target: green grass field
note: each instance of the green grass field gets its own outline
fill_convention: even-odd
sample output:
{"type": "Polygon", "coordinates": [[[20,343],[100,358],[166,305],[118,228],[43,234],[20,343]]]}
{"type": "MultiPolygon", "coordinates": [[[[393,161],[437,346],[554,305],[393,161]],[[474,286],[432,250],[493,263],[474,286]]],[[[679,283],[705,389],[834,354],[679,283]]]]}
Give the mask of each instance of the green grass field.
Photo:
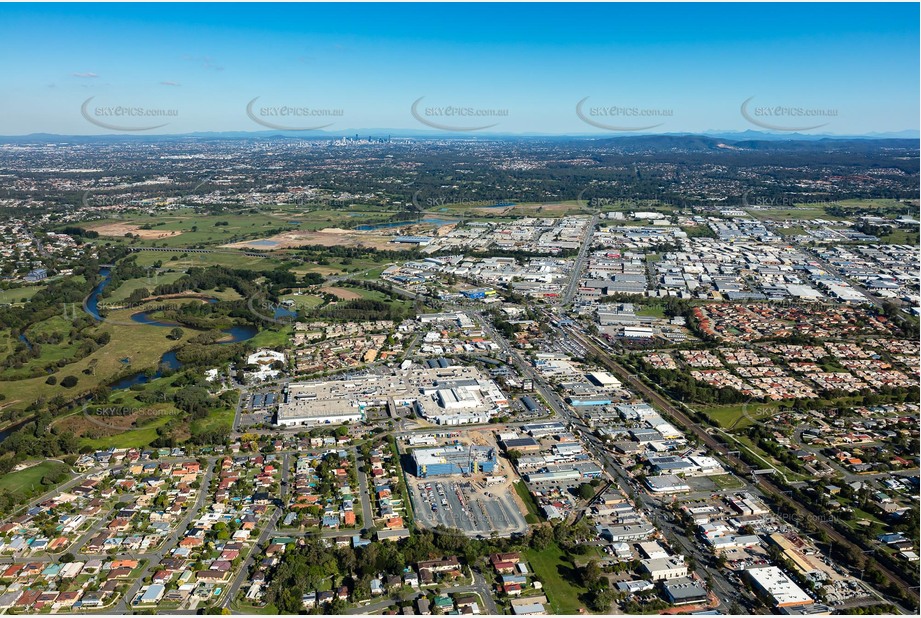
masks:
{"type": "Polygon", "coordinates": [[[258,271],[273,270],[281,264],[279,260],[271,258],[264,258],[247,256],[241,253],[230,252],[212,253],[194,253],[147,251],[139,251],[137,255],[137,265],[144,267],[154,267],[158,262],[162,264],[162,268],[185,271],[193,267],[205,267],[217,265],[238,269],[242,269],[258,271]]]}
{"type": "Polygon", "coordinates": [[[645,305],[643,306],[639,306],[636,310],[636,315],[659,318],[665,318],[664,307],[660,305],[645,305]]]}
{"type": "MultiPolygon", "coordinates": [[[[748,210],[752,216],[760,219],[781,220],[786,219],[795,220],[824,219],[834,221],[845,221],[846,217],[831,215],[826,212],[824,204],[808,203],[790,205],[778,204],[778,208],[752,209],[748,210]]],[[[904,208],[903,204],[897,200],[879,198],[881,199],[856,199],[833,201],[829,201],[828,206],[835,205],[846,210],[853,209],[855,216],[861,211],[878,211],[880,216],[890,216],[891,213],[904,208]]]]}
{"type": "Polygon", "coordinates": [[[350,286],[346,284],[335,286],[347,289],[360,295],[363,299],[380,301],[383,302],[388,302],[394,300],[391,296],[380,291],[376,290],[350,286]]]}
{"type": "Polygon", "coordinates": [[[426,214],[433,217],[443,217],[462,216],[488,219],[532,216],[554,218],[579,214],[589,214],[589,210],[580,206],[576,200],[567,200],[543,203],[535,202],[522,202],[506,208],[490,208],[491,203],[484,200],[471,203],[461,203],[445,204],[426,210],[426,214]]]}
{"type": "MultiPolygon", "coordinates": [[[[2,375],[7,378],[27,377],[31,369],[44,366],[50,363],[68,359],[73,357],[77,351],[78,345],[70,340],[69,334],[71,327],[71,322],[62,316],[54,316],[29,327],[25,333],[27,338],[34,342],[39,335],[61,335],[64,339],[58,344],[42,344],[40,348],[41,354],[36,358],[31,359],[20,368],[11,368],[3,371],[2,375]]],[[[12,349],[9,344],[16,344],[8,332],[5,332],[0,349],[12,349]]]]}
{"type": "Polygon", "coordinates": [[[516,482],[514,486],[517,493],[527,507],[528,512],[525,517],[526,522],[529,524],[538,524],[540,521],[538,507],[533,497],[528,490],[525,483],[521,482],[516,482]]]}
{"type": "Polygon", "coordinates": [[[277,330],[273,329],[262,330],[246,342],[255,347],[267,347],[272,348],[280,346],[289,345],[291,336],[293,332],[293,326],[285,326],[277,330]]]}
{"type": "Polygon", "coordinates": [[[265,615],[278,615],[278,610],[272,603],[264,606],[257,605],[253,605],[247,602],[240,601],[232,604],[232,606],[236,611],[246,614],[265,615]]]}
{"type": "Polygon", "coordinates": [[[176,272],[152,273],[150,278],[141,278],[128,280],[124,282],[108,296],[104,300],[108,303],[117,303],[122,301],[129,297],[133,292],[139,289],[144,288],[152,292],[156,286],[173,283],[184,275],[184,272],[174,271],[176,272]]]}
{"type": "Polygon", "coordinates": [[[294,294],[287,294],[280,297],[282,301],[288,300],[292,301],[297,309],[311,309],[323,304],[323,299],[319,296],[311,294],[302,294],[298,295],[294,294]]]}
{"type": "Polygon", "coordinates": [[[744,404],[720,405],[701,408],[700,411],[716,422],[722,428],[735,430],[742,429],[751,425],[757,420],[768,420],[783,407],[789,407],[790,403],[774,402],[763,403],[759,402],[750,402],[744,404]]]}
{"type": "Polygon", "coordinates": [[[192,209],[180,209],[167,214],[160,213],[152,214],[144,212],[128,213],[120,219],[94,221],[88,228],[107,233],[103,238],[117,242],[145,246],[170,247],[187,247],[200,244],[216,246],[269,235],[279,231],[298,230],[316,230],[331,227],[345,227],[386,221],[395,212],[358,206],[340,210],[318,209],[312,210],[296,206],[275,206],[246,209],[242,212],[205,215],[192,209]],[[124,226],[136,226],[140,229],[129,232],[151,237],[142,239],[126,238],[122,232],[105,226],[113,224],[124,226]],[[164,236],[154,236],[158,231],[164,236]]]}
{"type": "Polygon", "coordinates": [[[909,229],[897,228],[890,233],[880,237],[880,242],[887,244],[900,244],[917,246],[921,237],[919,234],[918,228],[909,229]]]}
{"type": "Polygon", "coordinates": [[[707,477],[720,489],[739,489],[744,487],[745,485],[741,480],[730,474],[726,474],[724,475],[713,476],[707,477]]]}
{"type": "Polygon", "coordinates": [[[5,290],[0,290],[0,304],[17,304],[28,301],[33,296],[44,287],[40,285],[33,285],[30,286],[5,290]]]}
{"type": "Polygon", "coordinates": [[[827,214],[822,206],[817,207],[804,205],[800,207],[795,206],[791,207],[760,209],[749,209],[750,214],[756,218],[766,220],[791,220],[798,221],[816,219],[824,219],[834,221],[845,221],[844,217],[835,216],[827,214]]]}
{"type": "Polygon", "coordinates": [[[781,228],[777,228],[777,232],[781,235],[786,238],[805,235],[805,229],[800,226],[791,226],[789,227],[781,228]]]}
{"type": "Polygon", "coordinates": [[[69,471],[70,469],[66,464],[53,460],[48,460],[23,470],[11,472],[0,476],[0,492],[7,491],[14,495],[24,498],[49,490],[52,486],[45,486],[41,484],[42,478],[50,472],[59,471],[69,471]]]}
{"type": "Polygon", "coordinates": [[[575,585],[572,580],[578,577],[575,573],[575,565],[556,543],[551,543],[547,548],[539,552],[529,548],[524,553],[529,566],[542,582],[549,602],[554,614],[578,614],[584,605],[579,599],[579,595],[588,591],[584,587],[575,585]]]}
{"type": "MultiPolygon", "coordinates": [[[[115,375],[129,367],[133,372],[155,367],[163,353],[176,346],[177,342],[167,339],[170,329],[139,324],[126,326],[103,323],[97,328],[110,333],[111,339],[109,343],[88,356],[59,370],[54,374],[58,379],[59,385],[46,385],[45,376],[14,381],[0,381],[0,393],[6,395],[5,403],[14,409],[23,409],[41,396],[49,398],[59,394],[74,397],[110,380],[115,375]],[[70,375],[77,377],[79,383],[68,390],[60,385],[61,378],[70,375]],[[95,360],[95,371],[88,375],[82,371],[89,368],[95,360]],[[130,366],[120,362],[125,358],[130,358],[130,366]]],[[[121,322],[130,322],[130,316],[135,309],[110,311],[110,317],[121,322]]],[[[184,340],[198,334],[190,329],[184,329],[184,340]]]]}
{"type": "Polygon", "coordinates": [[[167,424],[171,420],[171,416],[162,416],[154,419],[142,427],[122,432],[115,435],[97,438],[83,438],[80,442],[81,446],[88,446],[94,449],[121,448],[139,448],[146,447],[158,437],[157,429],[167,424]]]}
{"type": "Polygon", "coordinates": [[[229,408],[225,409],[213,410],[203,419],[198,419],[192,422],[192,433],[217,430],[223,428],[231,430],[235,413],[235,409],[229,408]]]}

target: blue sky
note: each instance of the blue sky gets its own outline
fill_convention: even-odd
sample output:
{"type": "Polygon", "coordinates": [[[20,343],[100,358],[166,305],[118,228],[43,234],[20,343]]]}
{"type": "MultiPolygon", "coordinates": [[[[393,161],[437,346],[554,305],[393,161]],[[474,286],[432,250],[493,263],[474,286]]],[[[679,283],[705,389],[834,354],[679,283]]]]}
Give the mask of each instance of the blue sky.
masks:
{"type": "Polygon", "coordinates": [[[583,98],[582,115],[608,128],[630,130],[655,124],[648,132],[765,130],[758,122],[783,129],[823,125],[803,132],[847,134],[919,129],[919,6],[915,4],[467,4],[362,4],[0,5],[0,49],[5,83],[0,93],[0,136],[32,133],[113,134],[93,121],[124,128],[166,125],[143,133],[266,130],[247,114],[247,103],[260,97],[250,110],[258,119],[288,127],[330,125],[329,130],[372,127],[429,130],[426,121],[465,129],[495,123],[490,131],[514,133],[608,134],[613,131],[585,122],[575,111],[583,98]],[[279,105],[342,112],[306,118],[278,115],[279,105]],[[167,118],[127,117],[110,109],[119,106],[171,112],[167,118]],[[437,115],[443,107],[470,108],[497,115],[486,118],[437,115]],[[415,117],[410,106],[423,96],[415,117]],[[748,117],[739,109],[749,97],[748,117]]]}

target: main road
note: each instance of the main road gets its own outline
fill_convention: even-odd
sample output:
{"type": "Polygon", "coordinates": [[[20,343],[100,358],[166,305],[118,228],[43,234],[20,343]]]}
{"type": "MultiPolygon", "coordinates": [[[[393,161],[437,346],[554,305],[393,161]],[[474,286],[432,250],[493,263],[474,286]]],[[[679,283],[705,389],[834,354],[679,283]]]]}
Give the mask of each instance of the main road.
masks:
{"type": "Polygon", "coordinates": [[[582,268],[590,245],[594,230],[597,224],[600,215],[596,212],[587,228],[583,242],[570,274],[570,279],[563,295],[560,300],[562,306],[567,306],[571,303],[581,276],[582,268]]]}
{"type": "Polygon", "coordinates": [[[217,459],[210,458],[206,460],[207,469],[200,483],[199,494],[195,504],[189,508],[185,516],[165,541],[161,544],[159,549],[149,555],[147,564],[131,585],[115,607],[112,613],[119,614],[128,614],[127,606],[135,596],[143,584],[145,578],[151,574],[151,570],[157,568],[165,555],[178,544],[180,535],[185,533],[193,517],[200,515],[207,497],[210,492],[210,485],[217,459]]]}
{"type": "MultiPolygon", "coordinates": [[[[587,349],[595,353],[600,363],[635,389],[684,428],[695,435],[699,440],[714,452],[720,455],[740,474],[744,474],[751,467],[738,456],[731,454],[731,450],[724,444],[717,440],[679,409],[636,376],[610,358],[609,353],[575,327],[570,327],[567,332],[587,349]]],[[[857,553],[866,553],[863,549],[826,522],[819,519],[802,504],[786,499],[786,491],[764,475],[758,475],[753,482],[760,490],[778,500],[783,500],[793,508],[801,519],[811,521],[833,540],[857,553]]],[[[915,599],[919,597],[918,588],[873,558],[871,552],[866,558],[891,582],[908,591],[915,599]]]]}
{"type": "Polygon", "coordinates": [[[246,559],[240,567],[225,593],[220,606],[226,608],[233,602],[243,582],[247,580],[250,569],[261,548],[265,545],[270,535],[275,534],[277,529],[277,523],[286,505],[289,485],[288,479],[290,467],[290,453],[284,452],[283,457],[279,497],[274,505],[274,511],[263,528],[259,536],[247,555],[246,559]]]}

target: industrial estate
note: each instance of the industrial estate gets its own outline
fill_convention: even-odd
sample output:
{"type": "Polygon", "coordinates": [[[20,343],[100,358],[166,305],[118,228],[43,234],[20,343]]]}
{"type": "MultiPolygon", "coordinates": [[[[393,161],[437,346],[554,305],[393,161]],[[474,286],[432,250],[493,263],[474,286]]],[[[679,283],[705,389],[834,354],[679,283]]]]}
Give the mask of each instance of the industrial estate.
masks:
{"type": "MultiPolygon", "coordinates": [[[[650,134],[625,128],[567,135],[492,133],[484,127],[393,131],[264,126],[269,131],[167,133],[127,129],[81,137],[37,133],[0,139],[0,614],[749,615],[902,614],[919,612],[919,403],[921,302],[918,139],[891,135],[834,136],[813,129],[650,134]]],[[[243,40],[224,66],[162,38],[169,50],[150,54],[123,75],[159,82],[142,64],[170,66],[169,53],[208,79],[159,83],[162,90],[192,99],[212,80],[237,80],[248,62],[280,83],[332,91],[319,75],[342,70],[373,104],[386,109],[381,78],[406,86],[410,76],[358,77],[342,68],[391,56],[362,46],[379,36],[424,61],[427,74],[462,83],[466,64],[440,67],[442,30],[473,19],[460,15],[417,29],[411,13],[436,10],[415,4],[373,24],[376,34],[336,39],[335,54],[282,28],[329,29],[323,18],[273,19],[279,58],[239,58],[254,49],[243,40]],[[304,74],[280,70],[290,50],[304,74]],[[387,31],[417,30],[410,46],[387,31]]],[[[65,62],[28,79],[55,81],[41,97],[96,96],[126,77],[82,72],[65,62]]],[[[127,6],[93,41],[119,59],[109,35],[148,39],[127,6]]],[[[241,9],[218,5],[185,23],[206,38],[241,9]]],[[[489,5],[497,14],[470,27],[471,40],[494,39],[506,6],[489,5]]],[[[278,7],[259,6],[232,32],[256,34],[278,7]]],[[[362,5],[336,23],[366,22],[382,8],[362,5]]],[[[610,52],[591,77],[597,85],[616,73],[610,52]]],[[[650,21],[597,21],[639,35],[650,21]]],[[[772,17],[799,31],[789,8],[772,7],[772,17]]],[[[560,7],[522,7],[530,21],[560,7]]],[[[917,79],[917,60],[904,60],[905,80],[917,79]]],[[[489,62],[512,67],[516,47],[489,62]]],[[[710,37],[672,19],[684,37],[710,37]]],[[[239,97],[253,119],[255,94],[239,97]]],[[[71,8],[47,7],[64,24],[71,8]]]]}

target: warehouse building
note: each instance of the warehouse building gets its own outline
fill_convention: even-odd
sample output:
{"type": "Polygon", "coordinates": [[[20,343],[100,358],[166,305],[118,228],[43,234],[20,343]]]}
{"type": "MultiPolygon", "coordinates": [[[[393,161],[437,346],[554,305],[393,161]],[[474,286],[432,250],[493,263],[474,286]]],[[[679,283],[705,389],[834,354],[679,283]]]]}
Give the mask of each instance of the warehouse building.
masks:
{"type": "Polygon", "coordinates": [[[690,488],[682,479],[675,475],[669,474],[664,474],[657,476],[650,476],[645,479],[645,483],[651,492],[658,494],[669,494],[689,492],[690,488]]]}
{"type": "Polygon", "coordinates": [[[415,475],[421,477],[438,476],[460,474],[493,473],[496,463],[496,450],[490,447],[476,446],[453,445],[437,448],[416,450],[411,453],[415,469],[415,475]]]}
{"type": "Polygon", "coordinates": [[[535,423],[522,425],[520,428],[523,432],[530,434],[532,437],[537,438],[545,437],[549,435],[562,433],[567,431],[566,426],[557,421],[549,421],[551,422],[535,423]]]}
{"type": "Polygon", "coordinates": [[[768,600],[777,608],[802,606],[814,603],[813,599],[794,582],[779,568],[774,566],[759,568],[750,568],[745,571],[757,593],[768,600]]]}

